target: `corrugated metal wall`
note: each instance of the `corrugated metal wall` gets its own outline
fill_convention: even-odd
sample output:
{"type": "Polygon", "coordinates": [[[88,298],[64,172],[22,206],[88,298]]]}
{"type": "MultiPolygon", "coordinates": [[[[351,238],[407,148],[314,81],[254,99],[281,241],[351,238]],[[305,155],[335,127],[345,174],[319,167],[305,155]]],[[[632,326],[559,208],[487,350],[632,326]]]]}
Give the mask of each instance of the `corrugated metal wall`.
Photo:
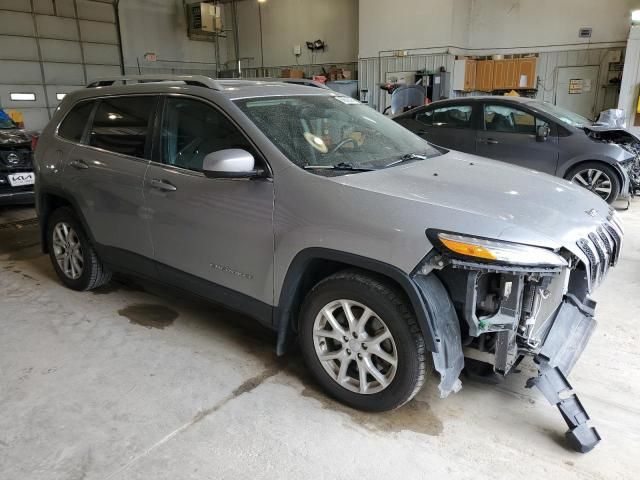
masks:
{"type": "MultiPolygon", "coordinates": [[[[616,108],[619,90],[609,84],[609,78],[615,72],[609,72],[609,55],[611,51],[623,51],[622,47],[611,48],[541,52],[538,59],[537,68],[537,76],[541,79],[537,94],[538,98],[554,103],[557,69],[561,67],[596,65],[600,67],[600,78],[596,103],[596,112],[609,108],[616,108]]],[[[418,54],[399,57],[364,58],[359,60],[359,90],[365,89],[369,91],[368,102],[376,109],[383,111],[390,101],[390,96],[379,88],[380,84],[384,82],[388,73],[397,72],[417,71],[422,69],[437,70],[443,65],[449,73],[453,71],[454,54],[446,53],[418,54]]],[[[450,96],[481,95],[479,92],[465,93],[451,91],[450,96]]]]}
{"type": "Polygon", "coordinates": [[[74,0],[0,0],[0,107],[23,111],[26,128],[39,129],[44,127],[58,103],[57,94],[62,94],[86,85],[88,79],[120,73],[118,43],[113,7],[110,1],[74,0]],[[10,93],[35,93],[35,101],[12,101],[10,93]]]}
{"type": "Polygon", "coordinates": [[[359,59],[358,75],[360,92],[365,89],[368,90],[367,100],[369,104],[380,111],[383,111],[390,102],[390,95],[380,89],[379,85],[385,81],[387,73],[400,72],[416,71],[424,69],[431,71],[436,71],[444,66],[447,71],[451,72],[453,69],[454,55],[447,53],[437,53],[435,54],[428,54],[410,55],[403,57],[378,57],[359,59]]]}

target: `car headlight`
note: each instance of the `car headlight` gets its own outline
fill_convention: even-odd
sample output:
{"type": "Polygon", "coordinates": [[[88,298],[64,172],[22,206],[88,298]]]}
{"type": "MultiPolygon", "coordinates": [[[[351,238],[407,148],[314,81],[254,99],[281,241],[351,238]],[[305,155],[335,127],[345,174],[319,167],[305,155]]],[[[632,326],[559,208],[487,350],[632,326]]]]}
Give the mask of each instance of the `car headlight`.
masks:
{"type": "Polygon", "coordinates": [[[563,267],[568,265],[567,261],[561,256],[548,249],[509,242],[493,240],[446,232],[433,232],[430,236],[431,240],[442,253],[480,261],[525,266],[540,266],[563,267]]]}

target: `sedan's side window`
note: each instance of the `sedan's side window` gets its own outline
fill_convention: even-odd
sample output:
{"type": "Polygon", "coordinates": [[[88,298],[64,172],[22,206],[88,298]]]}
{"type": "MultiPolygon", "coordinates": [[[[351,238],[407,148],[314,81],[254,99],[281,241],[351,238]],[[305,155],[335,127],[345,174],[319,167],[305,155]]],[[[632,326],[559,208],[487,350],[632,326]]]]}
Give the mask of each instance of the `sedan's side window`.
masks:
{"type": "Polygon", "coordinates": [[[161,135],[162,163],[200,172],[203,167],[203,160],[207,154],[221,150],[234,148],[247,150],[254,155],[253,148],[244,136],[221,112],[209,105],[197,100],[187,98],[169,97],[166,101],[162,122],[161,135]]]}
{"type": "Polygon", "coordinates": [[[429,126],[445,128],[471,128],[471,121],[472,107],[468,105],[455,105],[451,106],[438,108],[421,113],[416,115],[416,120],[429,126]]]}
{"type": "Polygon", "coordinates": [[[537,127],[547,125],[545,121],[525,111],[519,109],[501,105],[484,105],[484,122],[485,130],[494,132],[513,133],[518,133],[531,135],[535,135],[537,127]]]}
{"type": "Polygon", "coordinates": [[[89,145],[113,152],[140,158],[148,158],[149,142],[151,127],[150,122],[157,100],[156,96],[122,96],[124,97],[105,98],[101,100],[96,111],[89,138],[89,145]]]}

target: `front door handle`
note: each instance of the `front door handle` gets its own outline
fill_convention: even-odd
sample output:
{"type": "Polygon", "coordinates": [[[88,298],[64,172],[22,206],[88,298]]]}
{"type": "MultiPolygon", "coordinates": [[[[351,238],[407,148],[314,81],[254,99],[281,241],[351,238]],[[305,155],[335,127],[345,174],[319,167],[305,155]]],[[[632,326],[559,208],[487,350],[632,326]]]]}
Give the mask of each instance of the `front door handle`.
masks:
{"type": "Polygon", "coordinates": [[[486,138],[488,139],[478,139],[479,144],[480,143],[489,144],[499,144],[499,141],[495,139],[491,138],[486,138]]]}
{"type": "Polygon", "coordinates": [[[176,191],[177,187],[169,182],[165,180],[159,179],[152,179],[150,183],[151,187],[159,190],[166,191],[176,191]]]}
{"type": "Polygon", "coordinates": [[[88,164],[84,161],[80,159],[77,159],[70,162],[69,165],[74,168],[80,170],[87,169],[89,168],[88,164]]]}

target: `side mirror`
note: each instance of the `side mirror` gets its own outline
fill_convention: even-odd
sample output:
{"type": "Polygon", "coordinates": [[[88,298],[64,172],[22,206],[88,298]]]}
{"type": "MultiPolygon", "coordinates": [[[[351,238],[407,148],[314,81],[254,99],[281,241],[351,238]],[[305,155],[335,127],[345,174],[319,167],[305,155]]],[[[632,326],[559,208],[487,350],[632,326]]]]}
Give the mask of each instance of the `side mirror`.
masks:
{"type": "Polygon", "coordinates": [[[550,129],[549,126],[545,125],[541,125],[537,127],[536,134],[536,141],[539,142],[543,142],[547,141],[547,139],[550,133],[550,129]]]}
{"type": "Polygon", "coordinates": [[[260,177],[264,176],[264,171],[255,169],[255,160],[252,154],[242,149],[226,149],[210,153],[205,156],[203,160],[203,173],[210,178],[247,178],[260,177]]]}

